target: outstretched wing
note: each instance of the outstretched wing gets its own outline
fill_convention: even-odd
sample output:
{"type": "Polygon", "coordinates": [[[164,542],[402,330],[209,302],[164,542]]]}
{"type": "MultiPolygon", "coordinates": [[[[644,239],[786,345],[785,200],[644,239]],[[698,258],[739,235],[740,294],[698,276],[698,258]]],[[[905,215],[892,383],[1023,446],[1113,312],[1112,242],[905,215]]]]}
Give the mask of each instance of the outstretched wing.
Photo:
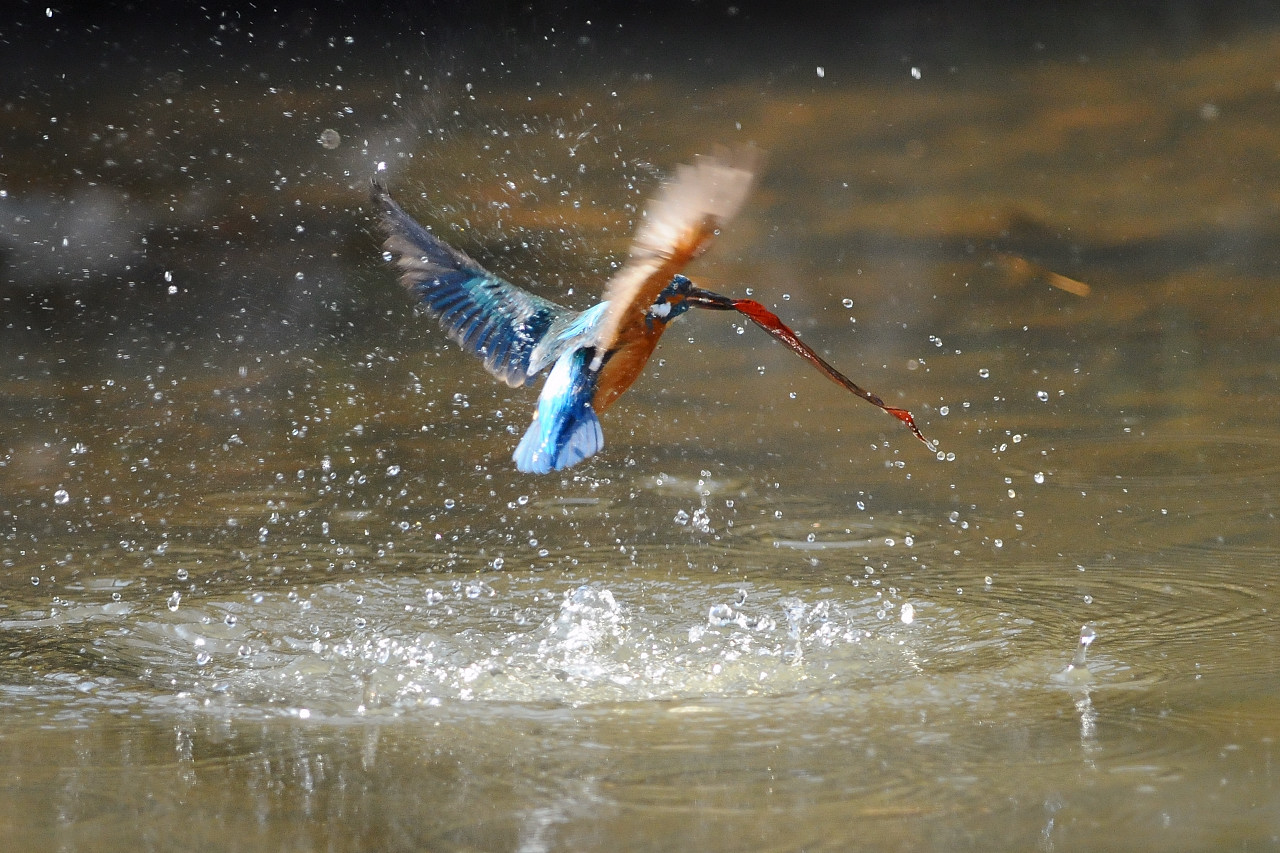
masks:
{"type": "Polygon", "coordinates": [[[439,322],[450,338],[481,358],[487,371],[514,388],[532,381],[529,369],[531,355],[553,325],[562,325],[576,312],[537,296],[486,271],[468,255],[442,242],[415,221],[393,200],[384,184],[377,177],[373,178],[371,196],[386,237],[382,249],[399,270],[401,282],[439,322]]]}
{"type": "Polygon", "coordinates": [[[611,350],[629,326],[644,322],[645,314],[660,292],[684,266],[703,252],[720,227],[739,210],[750,188],[760,157],[757,149],[747,147],[731,153],[727,151],[696,158],[693,165],[680,165],[673,180],[665,184],[646,209],[645,217],[632,244],[628,263],[606,283],[603,295],[610,308],[592,340],[597,350],[591,369],[599,369],[605,354],[611,350]]]}

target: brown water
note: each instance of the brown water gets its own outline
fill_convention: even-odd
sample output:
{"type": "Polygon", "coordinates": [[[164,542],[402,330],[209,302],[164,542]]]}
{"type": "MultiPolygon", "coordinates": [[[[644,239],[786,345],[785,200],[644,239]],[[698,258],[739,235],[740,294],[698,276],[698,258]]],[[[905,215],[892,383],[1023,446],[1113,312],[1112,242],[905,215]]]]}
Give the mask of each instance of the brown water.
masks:
{"type": "Polygon", "coordinates": [[[556,36],[565,61],[544,73],[418,53],[412,32],[380,52],[317,38],[254,60],[214,50],[210,67],[166,53],[135,65],[108,52],[108,71],[10,83],[0,189],[3,420],[0,424],[0,768],[0,830],[16,849],[513,850],[1257,849],[1280,846],[1278,500],[1280,313],[1272,282],[1280,256],[1280,29],[1186,33],[1174,50],[1123,32],[1094,55],[1032,46],[967,60],[856,61],[837,51],[823,64],[765,53],[754,70],[735,70],[730,41],[710,76],[556,36]],[[646,376],[604,419],[605,453],[561,476],[523,477],[509,461],[536,394],[497,385],[411,308],[380,260],[362,193],[379,161],[405,206],[501,274],[584,308],[624,252],[640,204],[670,168],[714,144],[752,141],[769,153],[759,189],[691,276],[707,287],[765,301],[840,369],[914,415],[941,451],[937,459],[890,418],[832,386],[780,346],[723,314],[692,312],[670,330],[646,376]],[[1092,287],[1084,297],[1051,286],[1055,273],[1092,287]]]}

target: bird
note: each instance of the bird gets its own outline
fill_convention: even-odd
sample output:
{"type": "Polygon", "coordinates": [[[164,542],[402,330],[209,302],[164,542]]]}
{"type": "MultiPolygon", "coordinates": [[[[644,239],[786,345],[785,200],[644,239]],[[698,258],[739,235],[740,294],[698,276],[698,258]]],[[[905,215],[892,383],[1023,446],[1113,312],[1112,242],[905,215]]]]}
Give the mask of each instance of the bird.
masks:
{"type": "Polygon", "coordinates": [[[680,271],[706,251],[713,238],[741,208],[754,181],[762,155],[757,148],[748,145],[736,150],[720,149],[679,167],[646,207],[625,263],[605,284],[601,302],[580,312],[535,294],[488,271],[463,252],[445,243],[409,216],[392,197],[379,172],[371,180],[371,198],[384,234],[383,257],[397,268],[401,283],[456,343],[479,357],[490,374],[514,388],[527,385],[549,367],[532,420],[513,453],[513,460],[521,473],[543,474],[566,469],[599,452],[605,443],[599,416],[638,379],[668,325],[693,307],[715,310],[735,310],[814,365],[829,379],[899,419],[933,451],[934,445],[921,434],[908,410],[887,406],[882,399],[854,383],[819,356],[775,315],[754,299],[734,299],[699,288],[680,271]]]}
{"type": "Polygon", "coordinates": [[[488,271],[463,252],[445,243],[409,216],[392,197],[379,172],[372,180],[371,198],[384,233],[383,256],[398,268],[400,281],[457,344],[481,358],[487,371],[513,388],[527,385],[550,366],[532,421],[512,456],[519,471],[541,475],[569,467],[599,452],[605,443],[599,416],[638,379],[668,325],[694,305],[701,290],[679,271],[706,251],[713,238],[742,205],[753,182],[761,155],[753,146],[700,156],[677,169],[647,206],[624,265],[605,283],[601,302],[580,312],[539,296],[488,271]]]}

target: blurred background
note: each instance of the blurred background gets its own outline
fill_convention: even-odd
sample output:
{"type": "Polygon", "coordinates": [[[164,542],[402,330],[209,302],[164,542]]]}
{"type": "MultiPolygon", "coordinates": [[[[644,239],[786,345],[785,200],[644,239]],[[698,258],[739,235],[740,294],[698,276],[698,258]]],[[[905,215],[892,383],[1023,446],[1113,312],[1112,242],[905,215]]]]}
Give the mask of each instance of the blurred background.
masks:
{"type": "Polygon", "coordinates": [[[0,696],[1,830],[22,849],[916,849],[1241,848],[1280,844],[1276,617],[1280,226],[1280,6],[1262,3],[719,4],[675,1],[652,4],[335,4],[227,10],[135,4],[19,4],[0,25],[0,696]],[[936,454],[750,326],[725,314],[693,311],[671,328],[641,381],[604,417],[605,451],[572,470],[540,479],[518,474],[509,458],[532,413],[537,390],[502,387],[415,310],[383,260],[366,193],[378,168],[406,210],[495,273],[575,308],[588,307],[624,256],[645,202],[676,166],[721,144],[759,146],[766,163],[744,210],[687,273],[707,289],[761,300],[852,379],[914,413],[936,454]]]}

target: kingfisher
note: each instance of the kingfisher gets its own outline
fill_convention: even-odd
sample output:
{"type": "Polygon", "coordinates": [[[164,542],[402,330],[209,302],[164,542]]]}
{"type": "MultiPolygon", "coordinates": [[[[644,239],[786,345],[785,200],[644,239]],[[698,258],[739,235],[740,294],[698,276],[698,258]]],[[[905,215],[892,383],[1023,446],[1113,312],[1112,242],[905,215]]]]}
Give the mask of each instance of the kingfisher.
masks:
{"type": "Polygon", "coordinates": [[[679,271],[704,252],[726,222],[741,208],[755,177],[760,156],[756,148],[748,147],[697,157],[691,165],[681,165],[648,204],[624,265],[606,282],[601,303],[577,312],[502,279],[416,222],[393,199],[380,175],[374,175],[371,195],[384,233],[383,256],[397,267],[401,283],[439,323],[449,338],[480,358],[488,372],[513,388],[528,385],[550,366],[532,421],[512,455],[518,471],[543,475],[568,468],[600,451],[605,443],[599,417],[637,379],[669,324],[692,307],[738,311],[821,369],[829,378],[899,418],[927,445],[908,412],[888,406],[847,379],[818,356],[773,314],[753,300],[735,300],[699,288],[679,271]]]}

